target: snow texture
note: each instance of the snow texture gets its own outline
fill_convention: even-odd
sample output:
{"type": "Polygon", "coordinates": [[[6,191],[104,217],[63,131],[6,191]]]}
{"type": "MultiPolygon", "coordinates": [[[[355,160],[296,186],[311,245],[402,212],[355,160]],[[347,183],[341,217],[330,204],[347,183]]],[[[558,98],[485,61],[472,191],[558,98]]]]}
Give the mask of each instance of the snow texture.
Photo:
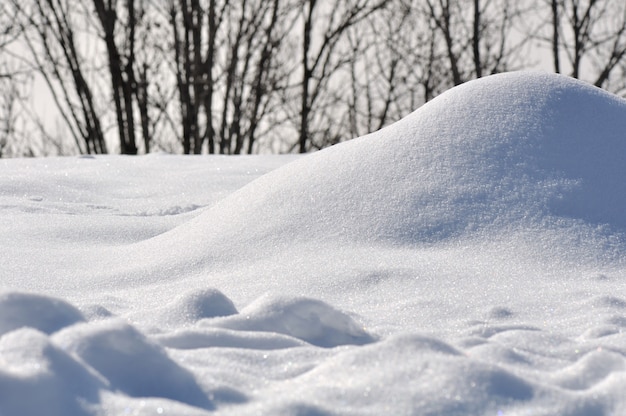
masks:
{"type": "Polygon", "coordinates": [[[162,155],[0,160],[0,415],[206,415],[210,414],[333,415],[468,415],[610,415],[626,413],[626,101],[566,76],[538,73],[508,73],[472,81],[448,91],[404,119],[380,131],[307,156],[193,157],[162,155]]]}

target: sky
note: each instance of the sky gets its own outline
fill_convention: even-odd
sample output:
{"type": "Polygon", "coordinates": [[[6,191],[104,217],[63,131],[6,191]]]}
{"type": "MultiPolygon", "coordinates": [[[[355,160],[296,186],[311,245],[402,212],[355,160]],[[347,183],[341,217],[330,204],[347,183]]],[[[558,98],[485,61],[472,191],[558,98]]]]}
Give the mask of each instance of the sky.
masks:
{"type": "Polygon", "coordinates": [[[520,72],[491,76],[455,87],[384,130],[309,155],[228,157],[155,154],[137,157],[103,156],[0,160],[0,206],[3,223],[0,241],[0,414],[95,415],[213,414],[340,415],[389,414],[608,415],[625,413],[626,351],[625,241],[626,101],[571,78],[536,72],[520,72]]]}

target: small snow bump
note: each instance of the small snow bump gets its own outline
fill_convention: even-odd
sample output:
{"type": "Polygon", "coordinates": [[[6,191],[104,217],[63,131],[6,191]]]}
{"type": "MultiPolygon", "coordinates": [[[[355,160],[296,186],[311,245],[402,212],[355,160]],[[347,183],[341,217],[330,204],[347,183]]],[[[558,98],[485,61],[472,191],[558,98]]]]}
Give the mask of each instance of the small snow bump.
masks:
{"type": "Polygon", "coordinates": [[[55,334],[53,340],[96,370],[110,383],[110,388],[119,390],[133,397],[162,397],[209,409],[213,407],[191,373],[172,360],[161,346],[149,340],[136,328],[118,319],[110,319],[73,326],[55,334]]]}
{"type": "Polygon", "coordinates": [[[332,347],[351,344],[356,345],[361,345],[373,342],[375,338],[371,335],[351,317],[320,300],[302,297],[274,297],[268,296],[258,300],[244,309],[241,315],[225,318],[217,324],[221,327],[239,330],[250,330],[274,332],[291,336],[320,347],[332,347]]]}
{"type": "Polygon", "coordinates": [[[46,334],[31,328],[20,328],[0,337],[0,359],[2,363],[0,374],[0,414],[5,415],[35,415],[44,414],[52,416],[85,415],[83,404],[99,402],[99,392],[107,387],[106,381],[90,368],[54,343],[46,334]]]}
{"type": "Polygon", "coordinates": [[[47,296],[35,294],[16,292],[5,292],[0,294],[0,335],[22,327],[28,327],[33,328],[48,334],[55,332],[65,327],[84,321],[84,318],[80,311],[68,303],[62,300],[47,296]]]}
{"type": "Polygon", "coordinates": [[[163,308],[161,312],[161,321],[170,324],[178,325],[188,323],[193,323],[199,320],[209,318],[222,317],[237,314],[238,312],[232,301],[220,291],[216,289],[198,289],[190,291],[179,296],[163,308]]]}

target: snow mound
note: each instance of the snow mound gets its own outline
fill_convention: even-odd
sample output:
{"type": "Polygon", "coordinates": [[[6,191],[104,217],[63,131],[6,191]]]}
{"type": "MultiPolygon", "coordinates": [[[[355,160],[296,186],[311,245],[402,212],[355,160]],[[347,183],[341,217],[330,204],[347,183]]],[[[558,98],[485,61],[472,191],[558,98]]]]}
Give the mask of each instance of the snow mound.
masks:
{"type": "Polygon", "coordinates": [[[364,330],[354,319],[324,302],[316,299],[296,297],[264,296],[246,307],[239,315],[223,318],[223,320],[210,323],[214,326],[236,330],[273,332],[290,336],[320,347],[332,347],[349,344],[362,345],[375,341],[373,337],[364,330]]]}
{"type": "Polygon", "coordinates": [[[84,321],[84,318],[79,310],[62,300],[42,295],[13,292],[0,293],[0,335],[22,327],[28,327],[33,328],[48,334],[55,332],[67,326],[84,321]]]}
{"type": "Polygon", "coordinates": [[[397,123],[367,136],[344,143],[297,160],[259,178],[172,233],[168,238],[194,237],[200,247],[211,247],[214,254],[225,241],[249,242],[268,247],[300,241],[330,240],[406,244],[452,241],[464,236],[486,235],[488,229],[504,234],[516,229],[569,227],[585,224],[592,234],[599,228],[620,232],[626,231],[626,141],[626,101],[587,84],[564,76],[539,73],[508,73],[479,79],[451,89],[397,123]]]}
{"type": "Polygon", "coordinates": [[[51,342],[46,335],[32,328],[22,328],[0,337],[0,358],[2,365],[0,372],[0,413],[4,415],[35,415],[44,413],[51,416],[61,416],[70,415],[81,416],[91,414],[88,410],[88,405],[99,402],[99,390],[106,387],[106,382],[95,373],[77,361],[70,355],[51,342]]]}
{"type": "Polygon", "coordinates": [[[174,400],[204,408],[212,408],[211,404],[191,373],[174,362],[160,346],[150,341],[138,330],[120,320],[113,319],[73,326],[57,333],[53,337],[54,342],[81,359],[108,381],[110,387],[133,397],[160,397],[174,400]]]}
{"type": "Polygon", "coordinates": [[[178,325],[195,322],[201,319],[225,316],[236,314],[237,310],[232,301],[217,289],[200,289],[190,291],[177,297],[169,304],[165,308],[161,313],[161,319],[158,321],[174,325],[178,325]]]}

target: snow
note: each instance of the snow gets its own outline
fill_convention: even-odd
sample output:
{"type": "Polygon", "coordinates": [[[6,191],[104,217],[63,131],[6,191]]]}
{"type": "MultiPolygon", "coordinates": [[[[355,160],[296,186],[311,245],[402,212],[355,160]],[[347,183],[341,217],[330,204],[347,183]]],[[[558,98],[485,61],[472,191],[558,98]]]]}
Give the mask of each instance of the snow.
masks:
{"type": "Polygon", "coordinates": [[[509,415],[605,415],[626,413],[626,180],[626,101],[571,78],[541,73],[511,73],[487,77],[452,89],[387,129],[310,155],[233,157],[152,155],[0,160],[0,369],[0,415],[152,415],[261,414],[281,415],[480,414],[509,415]]]}

